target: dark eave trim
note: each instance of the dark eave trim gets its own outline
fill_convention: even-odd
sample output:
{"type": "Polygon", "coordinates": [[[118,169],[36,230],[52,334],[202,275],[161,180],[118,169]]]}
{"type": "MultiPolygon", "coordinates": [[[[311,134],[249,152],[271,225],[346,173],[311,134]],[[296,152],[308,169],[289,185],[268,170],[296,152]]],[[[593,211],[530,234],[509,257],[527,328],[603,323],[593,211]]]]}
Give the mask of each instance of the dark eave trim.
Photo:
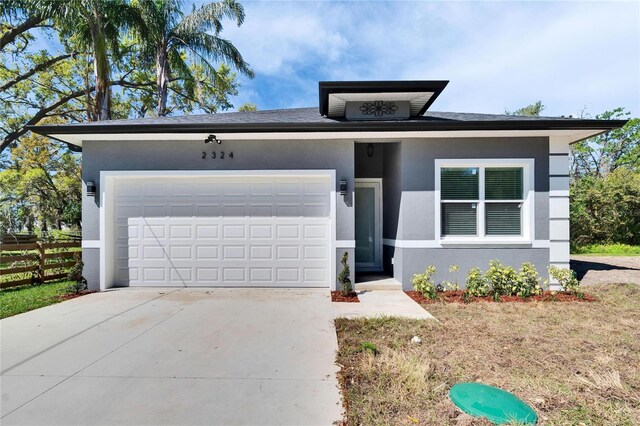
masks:
{"type": "Polygon", "coordinates": [[[244,124],[230,123],[140,124],[126,124],[112,125],[108,124],[72,125],[38,125],[26,126],[27,130],[43,135],[110,134],[175,133],[260,133],[291,132],[346,132],[387,131],[487,131],[494,130],[498,131],[553,130],[608,130],[623,127],[628,120],[542,120],[502,121],[435,121],[359,122],[301,123],[248,123],[244,124]]]}
{"type": "Polygon", "coordinates": [[[423,115],[426,111],[442,92],[449,82],[446,80],[416,80],[412,81],[341,81],[337,82],[331,81],[323,81],[319,82],[319,111],[321,115],[326,117],[328,114],[328,104],[329,94],[336,93],[382,93],[405,92],[433,92],[434,94],[418,113],[418,115],[423,115]]]}

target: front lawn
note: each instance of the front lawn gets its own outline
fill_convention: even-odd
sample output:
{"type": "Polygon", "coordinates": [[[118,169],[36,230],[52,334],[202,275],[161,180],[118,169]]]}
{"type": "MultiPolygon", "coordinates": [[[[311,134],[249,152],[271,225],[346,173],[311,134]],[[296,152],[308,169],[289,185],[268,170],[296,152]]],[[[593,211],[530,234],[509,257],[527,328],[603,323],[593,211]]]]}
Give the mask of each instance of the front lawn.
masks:
{"type": "Polygon", "coordinates": [[[593,244],[589,245],[572,247],[571,252],[574,254],[602,256],[640,256],[640,246],[629,245],[625,244],[593,244]]]}
{"type": "MultiPolygon", "coordinates": [[[[341,376],[349,424],[440,425],[457,423],[458,412],[448,398],[449,388],[459,381],[477,381],[503,388],[514,393],[534,407],[542,424],[627,425],[640,424],[640,285],[608,285],[588,288],[598,301],[591,303],[574,302],[562,303],[537,302],[515,303],[430,304],[425,307],[441,322],[388,318],[376,319],[336,320],[339,344],[338,362],[342,367],[341,376]],[[423,343],[411,343],[412,336],[419,336],[423,343]]],[[[476,420],[472,424],[489,424],[476,420]]]]}
{"type": "Polygon", "coordinates": [[[69,287],[73,284],[68,281],[59,281],[40,285],[33,285],[0,290],[0,319],[15,315],[45,306],[56,303],[60,301],[60,296],[70,293],[69,287]]]}

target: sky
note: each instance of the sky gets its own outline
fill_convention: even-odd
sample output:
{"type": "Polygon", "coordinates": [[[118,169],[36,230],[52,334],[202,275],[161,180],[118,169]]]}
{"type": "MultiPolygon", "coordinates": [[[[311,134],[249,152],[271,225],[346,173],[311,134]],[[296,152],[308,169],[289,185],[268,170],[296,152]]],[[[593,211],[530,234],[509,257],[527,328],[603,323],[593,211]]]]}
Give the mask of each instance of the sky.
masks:
{"type": "Polygon", "coordinates": [[[449,84],[430,109],[436,111],[504,113],[540,100],[546,107],[542,115],[557,116],[579,116],[585,112],[592,116],[619,106],[625,107],[635,116],[640,115],[640,2],[404,2],[399,1],[359,2],[310,2],[242,1],[247,16],[241,28],[228,20],[221,35],[234,43],[256,72],[255,79],[240,77],[240,94],[232,101],[237,107],[245,102],[255,103],[260,110],[318,105],[318,80],[450,80],[449,84]]]}

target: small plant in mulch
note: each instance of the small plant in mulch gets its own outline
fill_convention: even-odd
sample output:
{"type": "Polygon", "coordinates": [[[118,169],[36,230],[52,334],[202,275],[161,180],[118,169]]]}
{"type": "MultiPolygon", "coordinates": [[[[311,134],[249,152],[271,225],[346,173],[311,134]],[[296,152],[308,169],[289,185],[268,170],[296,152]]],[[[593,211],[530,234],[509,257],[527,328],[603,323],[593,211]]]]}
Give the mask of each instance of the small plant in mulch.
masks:
{"type": "Polygon", "coordinates": [[[421,295],[425,298],[433,300],[437,298],[437,288],[432,278],[437,271],[435,266],[429,265],[422,274],[415,274],[412,278],[412,285],[415,290],[421,295]]]}
{"type": "Polygon", "coordinates": [[[558,268],[558,267],[552,265],[548,267],[548,271],[551,277],[557,280],[563,291],[571,293],[578,293],[579,282],[577,279],[575,272],[569,269],[558,268]]]}
{"type": "Polygon", "coordinates": [[[483,297],[489,295],[490,289],[489,281],[486,278],[482,272],[479,267],[473,267],[469,272],[467,276],[466,283],[466,291],[469,296],[478,297],[483,297]]]}
{"type": "Polygon", "coordinates": [[[332,296],[332,301],[337,302],[359,302],[357,295],[354,290],[350,277],[350,268],[348,264],[348,252],[345,251],[341,259],[342,269],[338,275],[338,281],[341,286],[341,290],[331,292],[332,296]]]}

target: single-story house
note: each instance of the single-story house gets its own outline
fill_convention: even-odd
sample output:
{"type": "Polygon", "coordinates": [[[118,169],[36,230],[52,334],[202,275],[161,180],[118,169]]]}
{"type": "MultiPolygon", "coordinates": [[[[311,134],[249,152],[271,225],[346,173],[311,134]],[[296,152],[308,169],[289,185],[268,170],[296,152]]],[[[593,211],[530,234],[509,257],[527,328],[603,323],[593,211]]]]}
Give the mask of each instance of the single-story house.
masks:
{"type": "Polygon", "coordinates": [[[349,253],[351,272],[387,273],[409,290],[413,274],[435,264],[439,279],[451,279],[447,270],[451,264],[459,265],[461,282],[467,270],[475,265],[485,269],[492,258],[516,267],[525,261],[534,263],[544,277],[548,264],[569,268],[569,147],[572,143],[624,125],[625,121],[518,116],[430,111],[430,107],[449,82],[443,81],[319,82],[319,107],[121,120],[64,125],[33,126],[31,130],[82,148],[83,206],[82,210],[84,274],[93,290],[121,286],[172,286],[337,287],[336,277],[344,251],[349,253]]]}

